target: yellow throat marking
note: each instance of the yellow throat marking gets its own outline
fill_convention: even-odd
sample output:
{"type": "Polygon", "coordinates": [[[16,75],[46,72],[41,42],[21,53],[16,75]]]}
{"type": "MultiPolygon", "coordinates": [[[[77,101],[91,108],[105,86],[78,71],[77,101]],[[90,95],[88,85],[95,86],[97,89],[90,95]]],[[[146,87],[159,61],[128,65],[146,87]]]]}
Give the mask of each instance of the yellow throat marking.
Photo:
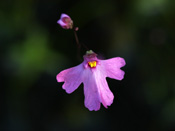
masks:
{"type": "Polygon", "coordinates": [[[96,67],[97,62],[95,61],[90,61],[92,62],[88,62],[88,64],[91,68],[96,67]]]}

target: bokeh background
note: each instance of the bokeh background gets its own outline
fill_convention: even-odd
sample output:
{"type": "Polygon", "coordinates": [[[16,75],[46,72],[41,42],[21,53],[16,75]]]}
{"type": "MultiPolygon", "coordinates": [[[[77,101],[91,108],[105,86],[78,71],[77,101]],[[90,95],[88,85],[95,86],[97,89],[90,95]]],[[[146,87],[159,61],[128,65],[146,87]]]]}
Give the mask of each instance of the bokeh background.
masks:
{"type": "MultiPolygon", "coordinates": [[[[1,0],[0,5],[0,99],[1,103],[0,110],[0,131],[50,131],[83,130],[87,131],[94,130],[139,131],[171,131],[175,130],[175,41],[175,0],[47,0],[1,0]],[[67,94],[62,88],[62,83],[57,83],[56,76],[60,71],[77,65],[82,62],[77,57],[77,48],[72,30],[64,30],[56,23],[62,13],[66,13],[71,16],[75,24],[79,29],[78,34],[80,42],[85,44],[88,48],[99,54],[102,58],[106,59],[119,56],[125,58],[127,65],[122,68],[125,72],[125,78],[121,81],[119,81],[107,78],[109,86],[115,97],[113,104],[106,110],[102,105],[100,111],[89,111],[84,105],[83,84],[72,94],[67,94]]],[[[82,50],[81,57],[86,52],[82,50]]]]}

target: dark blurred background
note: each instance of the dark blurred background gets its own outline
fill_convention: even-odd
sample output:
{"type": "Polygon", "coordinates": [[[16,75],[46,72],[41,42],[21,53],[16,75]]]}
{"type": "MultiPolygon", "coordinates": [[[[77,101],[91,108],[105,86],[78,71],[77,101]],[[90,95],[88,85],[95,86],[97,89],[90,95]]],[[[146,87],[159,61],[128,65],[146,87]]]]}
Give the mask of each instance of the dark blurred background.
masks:
{"type": "MultiPolygon", "coordinates": [[[[103,130],[129,131],[133,130],[138,131],[171,131],[175,130],[175,41],[175,0],[47,0],[1,0],[0,5],[0,99],[1,103],[0,110],[0,131],[48,131],[83,130],[87,131],[92,130],[103,130]],[[57,83],[56,76],[60,71],[77,65],[81,63],[77,58],[77,48],[72,30],[64,30],[56,23],[62,13],[66,13],[71,16],[76,26],[79,27],[78,35],[81,42],[105,59],[119,56],[125,58],[127,65],[122,68],[125,72],[125,78],[121,81],[119,81],[107,78],[109,86],[115,97],[113,104],[106,110],[102,105],[100,110],[96,112],[90,112],[84,105],[83,84],[72,94],[67,94],[62,88],[62,83],[57,83]]],[[[85,54],[82,50],[81,55],[85,54]]]]}

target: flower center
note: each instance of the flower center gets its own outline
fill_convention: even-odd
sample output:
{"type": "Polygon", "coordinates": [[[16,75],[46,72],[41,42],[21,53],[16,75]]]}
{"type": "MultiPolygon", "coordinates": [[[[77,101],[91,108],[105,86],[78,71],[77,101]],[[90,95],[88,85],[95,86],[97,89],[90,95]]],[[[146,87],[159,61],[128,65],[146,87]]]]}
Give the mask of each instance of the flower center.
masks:
{"type": "Polygon", "coordinates": [[[92,62],[88,62],[88,65],[92,68],[96,67],[97,63],[96,61],[90,61],[92,62]]]}

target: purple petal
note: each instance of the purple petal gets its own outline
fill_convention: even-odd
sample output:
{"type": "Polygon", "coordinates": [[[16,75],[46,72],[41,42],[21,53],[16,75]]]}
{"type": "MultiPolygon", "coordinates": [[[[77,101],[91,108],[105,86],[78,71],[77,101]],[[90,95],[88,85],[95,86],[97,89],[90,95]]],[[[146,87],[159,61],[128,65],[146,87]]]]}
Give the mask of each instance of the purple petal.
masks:
{"type": "Polygon", "coordinates": [[[94,110],[96,111],[100,109],[100,98],[97,86],[97,84],[93,75],[92,74],[91,70],[90,69],[86,69],[86,71],[84,72],[86,75],[85,81],[82,83],[84,83],[84,87],[85,103],[85,107],[87,107],[90,111],[94,110]]]}
{"type": "Polygon", "coordinates": [[[114,97],[108,86],[107,82],[104,75],[103,74],[103,70],[101,70],[100,64],[97,68],[91,71],[90,69],[86,71],[86,77],[84,83],[84,89],[85,101],[85,105],[90,111],[94,110],[96,111],[100,109],[100,103],[102,103],[106,108],[112,104],[114,97]]]}
{"type": "Polygon", "coordinates": [[[97,84],[100,84],[98,86],[99,88],[101,101],[104,107],[107,108],[107,106],[110,106],[113,102],[114,96],[112,92],[110,90],[106,80],[105,77],[103,78],[101,78],[101,82],[97,84]]]}
{"type": "Polygon", "coordinates": [[[125,60],[123,58],[119,57],[114,57],[116,58],[112,58],[107,60],[101,60],[101,63],[104,69],[105,69],[106,75],[108,77],[119,80],[122,80],[124,77],[125,72],[120,69],[122,67],[125,65],[125,60]]]}
{"type": "Polygon", "coordinates": [[[67,93],[71,93],[77,89],[82,82],[82,78],[81,76],[84,68],[82,64],[79,65],[65,70],[64,70],[58,74],[56,78],[58,82],[65,82],[62,87],[62,88],[66,90],[67,93]]]}
{"type": "Polygon", "coordinates": [[[114,96],[112,92],[110,90],[107,82],[105,76],[104,71],[102,67],[102,66],[99,65],[97,69],[98,69],[94,74],[96,80],[97,86],[100,96],[101,101],[105,108],[106,106],[106,109],[108,105],[109,107],[113,102],[114,96]]]}
{"type": "Polygon", "coordinates": [[[63,19],[65,17],[69,18],[71,17],[66,14],[62,13],[61,15],[61,19],[63,19]]]}
{"type": "Polygon", "coordinates": [[[68,25],[66,24],[61,20],[61,19],[56,22],[63,28],[68,25]]]}

